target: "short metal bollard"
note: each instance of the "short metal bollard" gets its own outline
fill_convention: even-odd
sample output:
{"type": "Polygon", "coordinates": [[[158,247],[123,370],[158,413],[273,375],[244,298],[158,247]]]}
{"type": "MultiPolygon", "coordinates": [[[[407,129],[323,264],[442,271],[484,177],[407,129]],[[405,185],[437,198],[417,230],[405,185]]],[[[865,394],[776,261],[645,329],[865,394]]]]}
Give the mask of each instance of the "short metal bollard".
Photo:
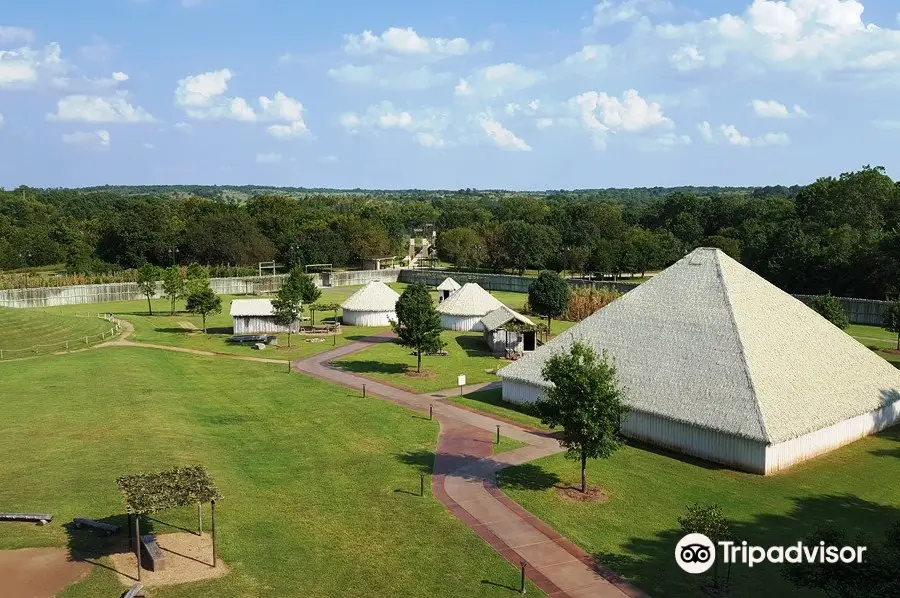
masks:
{"type": "Polygon", "coordinates": [[[496,444],[500,445],[500,427],[501,426],[497,425],[496,440],[496,444]]]}
{"type": "Polygon", "coordinates": [[[364,399],[366,396],[366,386],[364,383],[362,386],[362,395],[364,399]]]}
{"type": "Polygon", "coordinates": [[[526,565],[523,560],[521,563],[521,570],[520,593],[525,595],[526,591],[526,576],[525,571],[526,565]]]}
{"type": "Polygon", "coordinates": [[[429,407],[429,420],[432,420],[433,418],[433,405],[432,403],[429,407]]]}

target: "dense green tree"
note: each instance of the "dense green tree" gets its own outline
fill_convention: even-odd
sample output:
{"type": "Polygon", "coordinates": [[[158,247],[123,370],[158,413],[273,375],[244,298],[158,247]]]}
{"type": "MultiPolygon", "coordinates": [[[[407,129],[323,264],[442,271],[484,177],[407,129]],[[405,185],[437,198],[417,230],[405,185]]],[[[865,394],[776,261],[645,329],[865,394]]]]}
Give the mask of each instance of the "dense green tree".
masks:
{"type": "Polygon", "coordinates": [[[273,313],[276,323],[288,328],[288,347],[291,347],[291,339],[292,329],[298,320],[302,312],[303,297],[307,280],[311,281],[310,277],[306,275],[298,268],[293,268],[283,282],[276,295],[272,300],[273,313]]]}
{"type": "Polygon", "coordinates": [[[883,328],[889,331],[897,334],[897,344],[896,349],[900,352],[900,296],[895,296],[890,302],[886,311],[883,322],[883,328]]]}
{"type": "Polygon", "coordinates": [[[553,316],[559,318],[568,308],[571,295],[571,286],[558,273],[550,271],[542,271],[529,287],[528,294],[529,305],[532,311],[547,318],[547,327],[551,326],[553,316]]]}
{"type": "Polygon", "coordinates": [[[138,271],[138,275],[137,284],[141,292],[147,298],[149,315],[152,315],[152,305],[151,300],[156,292],[156,284],[160,277],[161,273],[159,268],[146,262],[138,271]]]}
{"type": "Polygon", "coordinates": [[[629,410],[624,403],[615,367],[606,353],[599,355],[587,345],[579,341],[574,343],[568,353],[557,353],[550,358],[542,369],[542,378],[553,385],[546,393],[546,398],[536,404],[542,423],[553,428],[562,427],[560,444],[567,449],[566,457],[581,460],[581,492],[587,492],[586,473],[587,458],[608,458],[621,446],[620,421],[629,410]]]}
{"type": "Polygon", "coordinates": [[[468,269],[477,268],[483,257],[485,251],[481,236],[474,230],[470,228],[461,227],[442,232],[439,237],[437,245],[439,259],[451,263],[462,269],[468,269]]]}
{"type": "Polygon", "coordinates": [[[828,294],[815,297],[810,301],[809,306],[827,320],[842,330],[849,326],[849,317],[838,299],[828,294]]]}
{"type": "Polygon", "coordinates": [[[442,328],[439,314],[426,287],[420,284],[410,284],[403,292],[397,302],[396,307],[397,321],[392,325],[398,337],[398,344],[415,349],[417,356],[417,372],[421,372],[422,354],[439,351],[443,344],[440,337],[442,328]]]}
{"type": "Polygon", "coordinates": [[[201,315],[203,332],[207,333],[206,319],[209,314],[213,314],[220,313],[222,308],[221,303],[221,298],[208,286],[196,286],[190,289],[186,298],[186,309],[188,312],[201,315]]]}
{"type": "MultiPolygon", "coordinates": [[[[730,540],[732,536],[729,523],[722,509],[717,505],[707,505],[696,503],[688,507],[685,514],[677,519],[682,532],[686,534],[699,533],[710,539],[717,546],[718,542],[730,540]]],[[[719,588],[718,567],[718,559],[714,564],[714,587],[719,588]]]]}

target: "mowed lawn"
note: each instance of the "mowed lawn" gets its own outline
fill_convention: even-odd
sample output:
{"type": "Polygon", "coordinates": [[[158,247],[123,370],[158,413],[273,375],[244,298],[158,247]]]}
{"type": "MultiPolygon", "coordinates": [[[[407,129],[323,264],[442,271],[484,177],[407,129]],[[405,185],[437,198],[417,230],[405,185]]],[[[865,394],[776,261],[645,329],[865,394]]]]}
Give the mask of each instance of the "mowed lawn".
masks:
{"type": "MultiPolygon", "coordinates": [[[[718,504],[731,521],[735,539],[763,546],[794,544],[827,520],[854,539],[860,532],[880,543],[889,524],[900,520],[900,430],[896,429],[859,441],[770,478],[735,472],[706,463],[685,461],[644,447],[626,446],[607,460],[588,461],[588,483],[602,487],[610,495],[607,503],[578,503],[560,498],[554,485],[578,485],[579,463],[557,455],[500,472],[500,485],[513,499],[614,570],[625,575],[652,596],[698,596],[699,577],[683,573],[674,562],[674,548],[681,535],[677,519],[694,502],[718,504]]],[[[781,578],[779,565],[762,564],[750,569],[738,564],[731,568],[732,597],[783,596],[816,596],[820,594],[800,592],[781,578]]]]}
{"type": "Polygon", "coordinates": [[[415,376],[417,361],[412,349],[401,346],[395,341],[375,344],[368,348],[352,353],[332,363],[337,367],[420,393],[430,392],[455,387],[458,380],[457,375],[466,375],[466,384],[474,384],[499,380],[494,372],[498,368],[505,366],[509,361],[492,356],[483,342],[482,333],[471,333],[444,331],[441,336],[447,355],[422,356],[422,377],[415,376]]]}
{"type": "MultiPolygon", "coordinates": [[[[128,340],[181,347],[211,352],[291,360],[301,359],[387,329],[348,326],[342,327],[342,334],[336,337],[292,334],[288,348],[288,334],[277,334],[279,347],[269,346],[262,352],[253,349],[248,345],[239,345],[228,342],[233,333],[233,322],[229,313],[232,300],[254,297],[222,295],[222,313],[207,316],[207,334],[202,333],[202,317],[184,311],[184,303],[181,299],[176,302],[176,313],[172,316],[170,302],[165,298],[151,300],[153,315],[149,315],[147,300],[138,300],[47,308],[39,311],[59,315],[65,315],[110,312],[134,325],[134,332],[128,340]]],[[[361,287],[355,286],[324,289],[319,303],[340,303],[361,287]]],[[[333,320],[333,311],[315,313],[316,324],[333,320]]],[[[402,289],[406,285],[390,285],[402,289]]]]}
{"type": "Polygon", "coordinates": [[[41,353],[48,353],[65,350],[67,341],[71,350],[102,342],[101,334],[110,332],[114,324],[93,315],[85,317],[76,317],[72,314],[55,314],[28,309],[0,308],[0,350],[4,351],[2,358],[19,358],[41,353]]]}
{"type": "MultiPolygon", "coordinates": [[[[100,519],[123,514],[124,507],[114,481],[120,475],[191,464],[205,464],[225,497],[216,507],[221,558],[233,569],[227,578],[152,590],[156,597],[339,596],[505,596],[518,583],[518,572],[429,495],[417,497],[421,468],[429,468],[438,433],[438,424],[400,407],[297,374],[288,374],[276,365],[243,362],[131,347],[114,347],[64,356],[0,364],[5,399],[3,433],[0,437],[0,502],[6,511],[50,512],[55,518],[47,527],[4,522],[0,528],[0,549],[45,546],[97,547],[90,535],[70,538],[65,526],[75,515],[100,519]]],[[[87,579],[64,592],[67,597],[118,595],[123,591],[110,570],[97,566],[87,579]]],[[[152,524],[155,534],[195,526],[194,508],[159,513],[152,524]]]]}

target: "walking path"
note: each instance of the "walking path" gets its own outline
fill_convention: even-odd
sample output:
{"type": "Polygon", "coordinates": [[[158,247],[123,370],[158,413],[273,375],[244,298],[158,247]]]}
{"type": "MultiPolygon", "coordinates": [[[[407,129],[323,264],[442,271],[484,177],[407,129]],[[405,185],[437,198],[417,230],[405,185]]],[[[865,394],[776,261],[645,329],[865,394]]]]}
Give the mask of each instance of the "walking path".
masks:
{"type": "MultiPolygon", "coordinates": [[[[366,393],[427,413],[430,405],[441,429],[435,461],[432,491],[438,500],[516,567],[525,562],[527,576],[551,598],[609,598],[644,597],[643,593],[604,568],[589,555],[510,499],[496,485],[496,474],[500,469],[534,460],[561,451],[558,442],[547,434],[536,433],[444,402],[439,398],[459,393],[458,389],[420,395],[374,380],[331,367],[330,362],[350,353],[363,349],[372,343],[388,341],[393,335],[389,331],[293,363],[294,370],[360,391],[365,384],[366,393]],[[523,448],[492,456],[494,438],[498,425],[503,435],[527,443],[523,448]]],[[[473,390],[489,385],[473,385],[473,390]]]]}

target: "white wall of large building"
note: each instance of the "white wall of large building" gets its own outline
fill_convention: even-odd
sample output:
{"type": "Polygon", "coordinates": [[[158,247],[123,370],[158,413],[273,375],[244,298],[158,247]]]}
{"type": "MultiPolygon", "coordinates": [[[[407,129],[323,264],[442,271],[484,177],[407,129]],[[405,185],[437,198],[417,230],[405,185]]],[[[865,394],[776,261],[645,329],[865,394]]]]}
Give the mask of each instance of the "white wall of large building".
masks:
{"type": "MultiPolygon", "coordinates": [[[[237,335],[242,334],[261,334],[288,333],[289,327],[275,323],[274,318],[270,316],[233,316],[233,333],[237,335]]],[[[291,332],[296,332],[300,329],[297,321],[290,329],[291,332]]]]}
{"type": "Polygon", "coordinates": [[[444,330],[465,331],[480,331],[484,329],[481,323],[482,316],[462,316],[441,314],[441,325],[444,330]]]}
{"type": "Polygon", "coordinates": [[[361,311],[349,310],[343,309],[342,323],[345,325],[371,327],[381,327],[390,326],[392,322],[396,322],[397,319],[395,311],[385,312],[387,311],[361,311]]]}

